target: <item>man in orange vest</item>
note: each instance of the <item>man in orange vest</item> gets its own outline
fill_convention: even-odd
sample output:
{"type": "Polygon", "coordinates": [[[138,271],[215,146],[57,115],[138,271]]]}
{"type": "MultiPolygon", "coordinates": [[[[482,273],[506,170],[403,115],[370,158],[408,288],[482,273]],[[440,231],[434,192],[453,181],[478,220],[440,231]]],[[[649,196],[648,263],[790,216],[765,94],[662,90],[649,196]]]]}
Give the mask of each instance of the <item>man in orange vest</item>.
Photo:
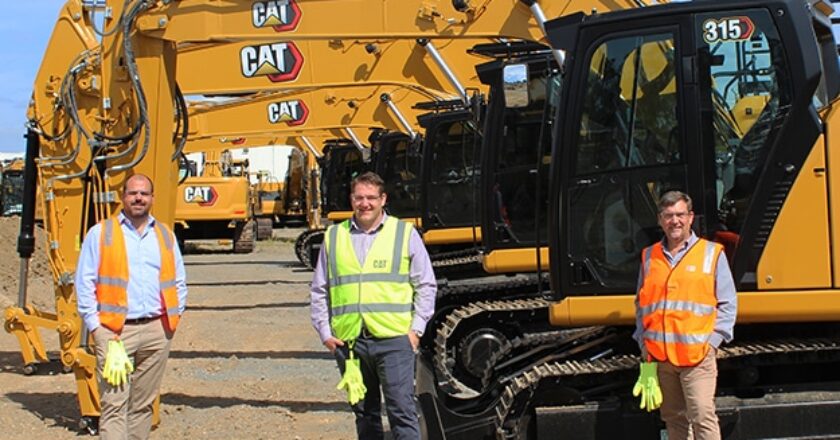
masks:
{"type": "Polygon", "coordinates": [[[678,190],[664,193],[659,202],[659,223],[665,234],[663,240],[644,249],[636,299],[636,330],[633,336],[640,345],[643,359],[641,376],[634,393],[645,388],[645,383],[654,384],[658,378],[661,400],[644,395],[651,390],[643,391],[643,404],[650,411],[661,403],[661,415],[671,440],[688,439],[691,432],[696,440],[720,439],[721,435],[714,403],[717,374],[716,352],[721,343],[731,341],[737,312],[737,300],[734,282],[722,245],[696,237],[691,228],[694,217],[691,198],[678,190]]]}
{"type": "Polygon", "coordinates": [[[164,372],[174,332],[185,307],[187,292],[183,260],[174,235],[168,227],[157,221],[149,214],[154,199],[152,181],[146,175],[136,174],[127,178],[122,189],[123,210],[117,216],[101,221],[89,230],[83,242],[76,273],[75,284],[79,312],[95,343],[101,407],[99,426],[102,439],[148,438],[151,429],[152,409],[164,372]]]}

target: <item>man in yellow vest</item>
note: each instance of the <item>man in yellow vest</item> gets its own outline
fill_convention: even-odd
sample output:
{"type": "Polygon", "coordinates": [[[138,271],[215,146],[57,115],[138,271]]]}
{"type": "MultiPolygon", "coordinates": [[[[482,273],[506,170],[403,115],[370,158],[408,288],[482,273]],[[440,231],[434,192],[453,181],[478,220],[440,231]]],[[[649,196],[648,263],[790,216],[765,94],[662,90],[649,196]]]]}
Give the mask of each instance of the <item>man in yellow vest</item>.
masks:
{"type": "Polygon", "coordinates": [[[153,199],[153,184],[148,176],[137,174],[127,178],[122,189],[123,211],[118,215],[94,225],[88,232],[83,242],[76,273],[75,284],[79,312],[95,343],[101,407],[99,426],[101,439],[147,439],[151,430],[152,408],[163,376],[172,338],[185,307],[187,291],[183,260],[174,235],[170,229],[150,216],[153,199]]]}
{"type": "Polygon", "coordinates": [[[661,418],[665,422],[669,440],[689,439],[692,432],[695,440],[721,439],[714,403],[717,375],[716,353],[721,343],[731,341],[737,312],[737,300],[734,282],[722,245],[696,237],[691,228],[694,216],[691,197],[679,191],[668,191],[659,200],[659,223],[665,234],[664,240],[644,249],[636,299],[636,329],[634,337],[641,347],[643,360],[640,379],[634,392],[643,391],[642,405],[650,411],[661,403],[661,418]],[[646,384],[655,385],[657,379],[661,390],[659,399],[650,397],[646,384]]]}
{"type": "Polygon", "coordinates": [[[358,439],[383,440],[381,399],[384,394],[391,433],[395,440],[420,439],[419,425],[414,402],[414,357],[419,341],[434,310],[436,282],[428,254],[418,233],[411,225],[387,215],[383,209],[387,199],[382,179],[374,173],[368,172],[355,178],[351,184],[352,218],[327,229],[316,267],[311,287],[311,318],[322,342],[337,358],[346,383],[351,366],[359,365],[364,386],[363,397],[347,391],[355,414],[358,439]]]}

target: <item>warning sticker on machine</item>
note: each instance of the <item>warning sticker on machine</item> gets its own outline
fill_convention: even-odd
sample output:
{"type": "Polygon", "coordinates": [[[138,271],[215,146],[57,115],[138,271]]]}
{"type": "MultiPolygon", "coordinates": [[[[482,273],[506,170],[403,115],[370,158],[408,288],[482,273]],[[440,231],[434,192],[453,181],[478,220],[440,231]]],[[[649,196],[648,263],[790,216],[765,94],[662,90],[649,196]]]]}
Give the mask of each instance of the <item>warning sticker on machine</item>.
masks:
{"type": "Polygon", "coordinates": [[[756,27],[748,16],[738,16],[736,17],[729,17],[717,19],[713,18],[704,21],[702,27],[704,40],[708,43],[713,43],[721,41],[730,41],[747,40],[751,38],[756,27]]]}

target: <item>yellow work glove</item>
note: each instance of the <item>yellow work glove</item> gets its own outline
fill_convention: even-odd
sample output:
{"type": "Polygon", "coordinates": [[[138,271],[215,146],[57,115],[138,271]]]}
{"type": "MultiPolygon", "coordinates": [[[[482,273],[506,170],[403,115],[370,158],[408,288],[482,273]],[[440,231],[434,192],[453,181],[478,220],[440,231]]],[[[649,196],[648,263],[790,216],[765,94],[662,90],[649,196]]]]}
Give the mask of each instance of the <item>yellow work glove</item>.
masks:
{"type": "Polygon", "coordinates": [[[637,397],[641,395],[640,408],[645,409],[649,412],[655,410],[661,406],[663,399],[662,393],[659,384],[657,373],[657,366],[656,362],[642,362],[640,365],[640,375],[633,389],[633,396],[637,397]]]}
{"type": "Polygon", "coordinates": [[[112,386],[117,387],[127,382],[128,374],[134,371],[133,365],[126,352],[122,340],[112,339],[108,343],[103,371],[103,378],[112,386]]]}
{"type": "Polygon", "coordinates": [[[348,401],[351,405],[354,405],[363,399],[366,392],[366,388],[363,382],[363,378],[361,372],[359,359],[354,359],[351,351],[350,358],[345,361],[345,371],[341,380],[337,385],[337,389],[346,389],[348,401]]]}

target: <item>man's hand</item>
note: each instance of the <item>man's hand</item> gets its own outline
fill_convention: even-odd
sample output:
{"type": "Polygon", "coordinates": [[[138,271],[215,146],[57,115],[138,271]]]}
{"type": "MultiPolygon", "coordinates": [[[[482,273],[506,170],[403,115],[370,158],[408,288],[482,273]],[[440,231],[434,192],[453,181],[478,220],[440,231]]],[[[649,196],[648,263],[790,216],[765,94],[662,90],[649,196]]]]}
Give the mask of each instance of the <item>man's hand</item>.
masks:
{"type": "Polygon", "coordinates": [[[410,330],[408,334],[408,337],[411,345],[414,352],[417,352],[419,346],[420,340],[420,338],[414,330],[410,330]]]}
{"type": "Polygon", "coordinates": [[[331,353],[335,353],[335,351],[338,347],[342,347],[345,345],[344,342],[334,337],[330,337],[330,338],[325,341],[324,341],[323,345],[328,348],[331,353]]]}

